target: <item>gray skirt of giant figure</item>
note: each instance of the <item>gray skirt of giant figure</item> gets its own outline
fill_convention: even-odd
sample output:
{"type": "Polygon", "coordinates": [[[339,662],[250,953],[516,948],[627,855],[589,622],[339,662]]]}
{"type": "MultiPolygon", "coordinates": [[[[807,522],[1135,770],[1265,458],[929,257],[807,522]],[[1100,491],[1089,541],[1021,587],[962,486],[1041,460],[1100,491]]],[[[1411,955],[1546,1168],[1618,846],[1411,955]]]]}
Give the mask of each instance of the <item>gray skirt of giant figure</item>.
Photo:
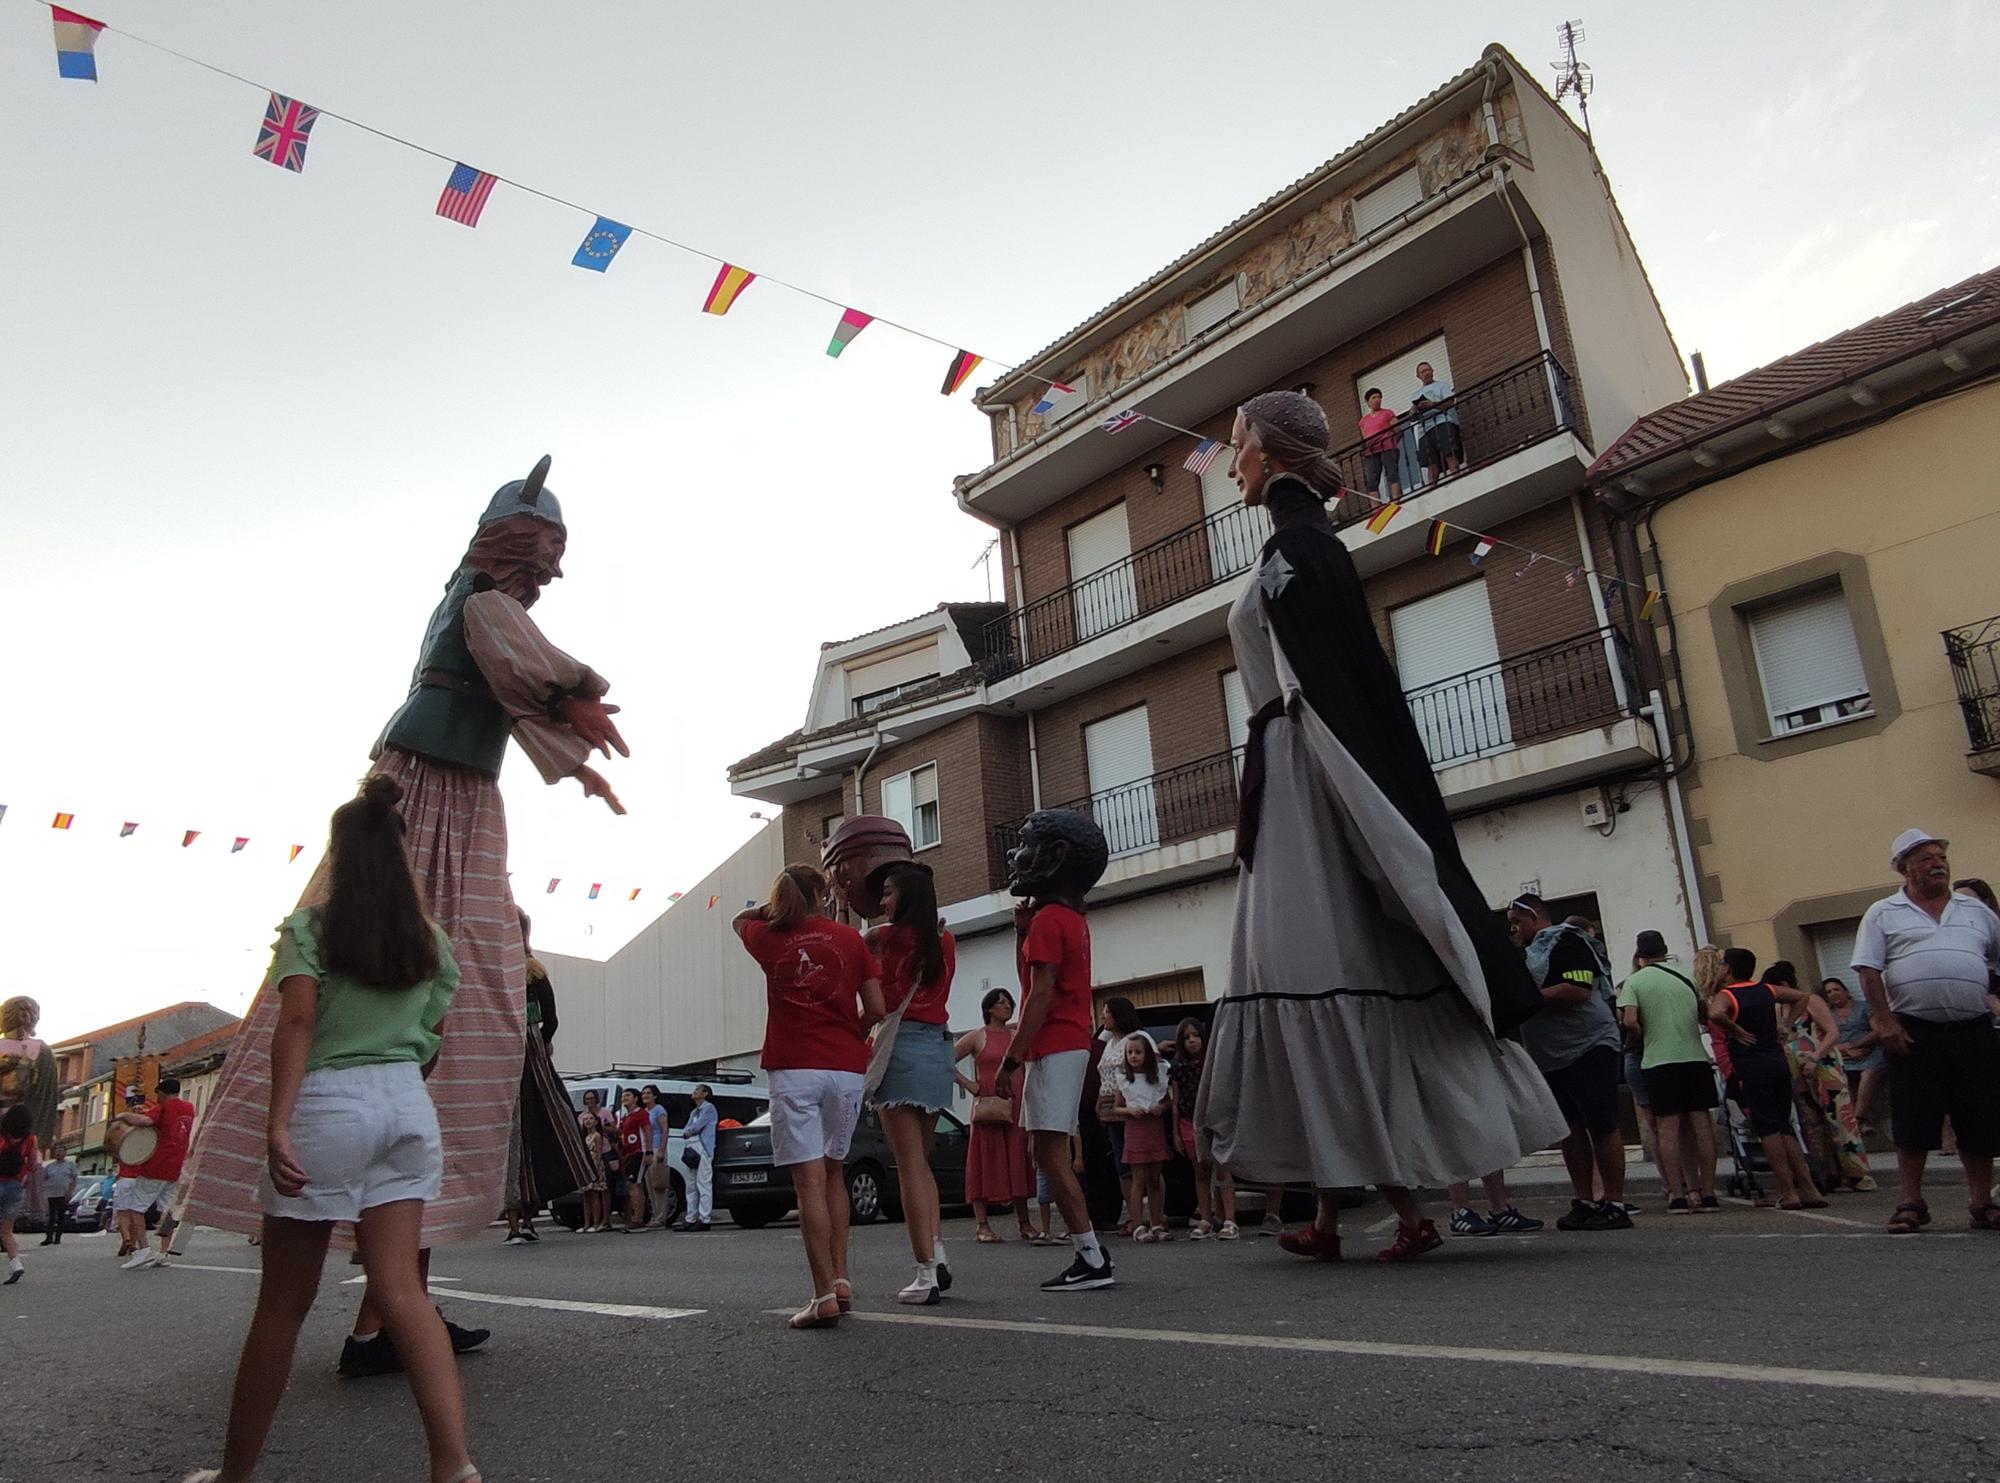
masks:
{"type": "Polygon", "coordinates": [[[1308,1184],[1322,1189],[1368,1185],[1441,1186],[1503,1168],[1565,1136],[1566,1124],[1539,1072],[1519,1045],[1494,1036],[1484,979],[1463,925],[1440,891],[1430,849],[1298,692],[1298,684],[1270,629],[1259,581],[1252,580],[1230,614],[1231,638],[1251,711],[1289,694],[1295,702],[1262,727],[1264,776],[1253,864],[1239,876],[1228,993],[1217,1005],[1196,1118],[1199,1139],[1214,1160],[1249,1182],[1308,1184]]]}

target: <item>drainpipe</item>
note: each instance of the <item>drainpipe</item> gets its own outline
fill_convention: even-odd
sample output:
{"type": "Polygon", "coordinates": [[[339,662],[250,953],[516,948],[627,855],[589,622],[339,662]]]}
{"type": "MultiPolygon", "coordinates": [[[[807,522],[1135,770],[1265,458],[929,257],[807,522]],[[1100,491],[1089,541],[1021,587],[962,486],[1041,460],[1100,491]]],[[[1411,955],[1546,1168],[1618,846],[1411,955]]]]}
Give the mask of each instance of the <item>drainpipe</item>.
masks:
{"type": "Polygon", "coordinates": [[[1709,936],[1708,914],[1701,894],[1698,862],[1694,855],[1679,776],[1668,769],[1668,760],[1672,755],[1672,744],[1666,721],[1666,710],[1661,692],[1654,688],[1649,692],[1648,703],[1640,715],[1651,719],[1662,763],[1662,785],[1667,797],[1689,911],[1694,943],[1698,948],[1709,936]]]}
{"type": "Polygon", "coordinates": [[[1629,702],[1623,670],[1618,661],[1616,644],[1595,563],[1594,553],[1587,526],[1580,493],[1573,493],[1570,498],[1570,506],[1579,542],[1581,565],[1588,583],[1591,602],[1598,628],[1604,636],[1603,641],[1615,695],[1620,709],[1629,713],[1629,702]]]}

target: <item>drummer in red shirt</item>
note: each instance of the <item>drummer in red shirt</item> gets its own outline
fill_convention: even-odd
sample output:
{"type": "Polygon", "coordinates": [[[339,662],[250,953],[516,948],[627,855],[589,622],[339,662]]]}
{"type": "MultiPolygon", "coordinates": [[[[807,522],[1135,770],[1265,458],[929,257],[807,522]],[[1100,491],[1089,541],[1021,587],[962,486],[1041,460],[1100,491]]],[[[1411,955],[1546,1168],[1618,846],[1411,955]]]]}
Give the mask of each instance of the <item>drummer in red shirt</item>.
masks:
{"type": "Polygon", "coordinates": [[[861,1108],[870,1053],[865,1034],[885,1014],[879,966],[859,932],[826,916],[827,881],[817,869],[792,864],[775,879],[768,904],[739,913],[733,924],[747,951],[763,968],[767,982],[767,1027],[761,1063],[769,1074],[772,1159],[791,1173],[815,1296],[788,1322],[795,1330],[832,1326],[853,1304],[847,1273],[849,1214],[843,1170],[861,1108]]]}
{"type": "Polygon", "coordinates": [[[146,1248],[146,1212],[169,1195],[179,1179],[190,1146],[192,1128],[196,1115],[194,1105],[179,1096],[180,1084],[177,1078],[165,1077],[157,1084],[158,1101],[154,1106],[121,1114],[120,1121],[137,1128],[153,1127],[158,1137],[150,1156],[136,1165],[120,1164],[113,1203],[122,1244],[133,1252],[120,1266],[125,1270],[136,1270],[165,1264],[171,1233],[162,1235],[157,1251],[146,1248]]]}

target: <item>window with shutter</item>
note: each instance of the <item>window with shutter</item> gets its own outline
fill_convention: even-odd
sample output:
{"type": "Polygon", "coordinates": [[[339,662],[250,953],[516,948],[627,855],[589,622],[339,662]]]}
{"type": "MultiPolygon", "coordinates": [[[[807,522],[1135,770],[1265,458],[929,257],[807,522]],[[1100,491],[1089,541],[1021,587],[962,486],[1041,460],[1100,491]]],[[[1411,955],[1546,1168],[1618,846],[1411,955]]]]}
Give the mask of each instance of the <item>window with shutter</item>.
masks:
{"type": "Polygon", "coordinates": [[[1230,473],[1227,450],[1200,477],[1212,576],[1217,580],[1253,566],[1272,530],[1269,514],[1265,507],[1246,507],[1230,473]]]}
{"type": "Polygon", "coordinates": [[[1399,677],[1431,762],[1439,766],[1505,751],[1513,745],[1504,682],[1498,668],[1499,653],[1488,595],[1483,577],[1390,611],[1392,638],[1399,677]]]}
{"type": "Polygon", "coordinates": [[[1129,559],[1131,551],[1125,504],[1121,503],[1071,528],[1068,533],[1073,602],[1078,639],[1084,639],[1137,617],[1136,589],[1129,559]]]}
{"type": "Polygon", "coordinates": [[[1190,340],[1233,316],[1241,306],[1236,280],[1233,278],[1220,287],[1188,305],[1185,311],[1185,337],[1190,340]]]}
{"type": "Polygon", "coordinates": [[[1845,596],[1841,588],[1833,585],[1754,609],[1746,615],[1757,670],[1773,735],[1783,735],[1869,712],[1869,689],[1845,596]]]}
{"type": "Polygon", "coordinates": [[[1114,856],[1153,846],[1159,837],[1152,778],[1154,773],[1148,710],[1144,705],[1084,726],[1086,758],[1091,790],[1091,814],[1104,833],[1114,856]]]}
{"type": "Polygon", "coordinates": [[[1359,196],[1354,201],[1353,211],[1356,237],[1363,237],[1422,202],[1423,194],[1417,168],[1411,167],[1359,196]]]}

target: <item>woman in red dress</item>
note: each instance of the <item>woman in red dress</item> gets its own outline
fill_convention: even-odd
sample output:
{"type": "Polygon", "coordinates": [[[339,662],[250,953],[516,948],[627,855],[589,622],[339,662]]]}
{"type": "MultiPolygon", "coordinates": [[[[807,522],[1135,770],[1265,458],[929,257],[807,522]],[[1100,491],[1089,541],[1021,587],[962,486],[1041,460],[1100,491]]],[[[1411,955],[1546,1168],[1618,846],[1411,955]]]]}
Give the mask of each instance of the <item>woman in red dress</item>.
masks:
{"type": "Polygon", "coordinates": [[[1027,1137],[1019,1125],[1019,1100],[996,1096],[996,1078],[1013,1042],[1012,1020],[1016,1006],[1013,994],[997,987],[982,998],[983,1026],[960,1037],[954,1047],[956,1060],[974,1059],[976,1081],[957,1076],[957,1083],[975,1098],[966,1167],[966,1194],[977,1218],[976,1241],[989,1244],[1003,1240],[989,1225],[990,1206],[1012,1202],[1023,1240],[1033,1240],[1038,1234],[1029,1219],[1029,1205],[1034,1193],[1034,1170],[1027,1137]]]}

